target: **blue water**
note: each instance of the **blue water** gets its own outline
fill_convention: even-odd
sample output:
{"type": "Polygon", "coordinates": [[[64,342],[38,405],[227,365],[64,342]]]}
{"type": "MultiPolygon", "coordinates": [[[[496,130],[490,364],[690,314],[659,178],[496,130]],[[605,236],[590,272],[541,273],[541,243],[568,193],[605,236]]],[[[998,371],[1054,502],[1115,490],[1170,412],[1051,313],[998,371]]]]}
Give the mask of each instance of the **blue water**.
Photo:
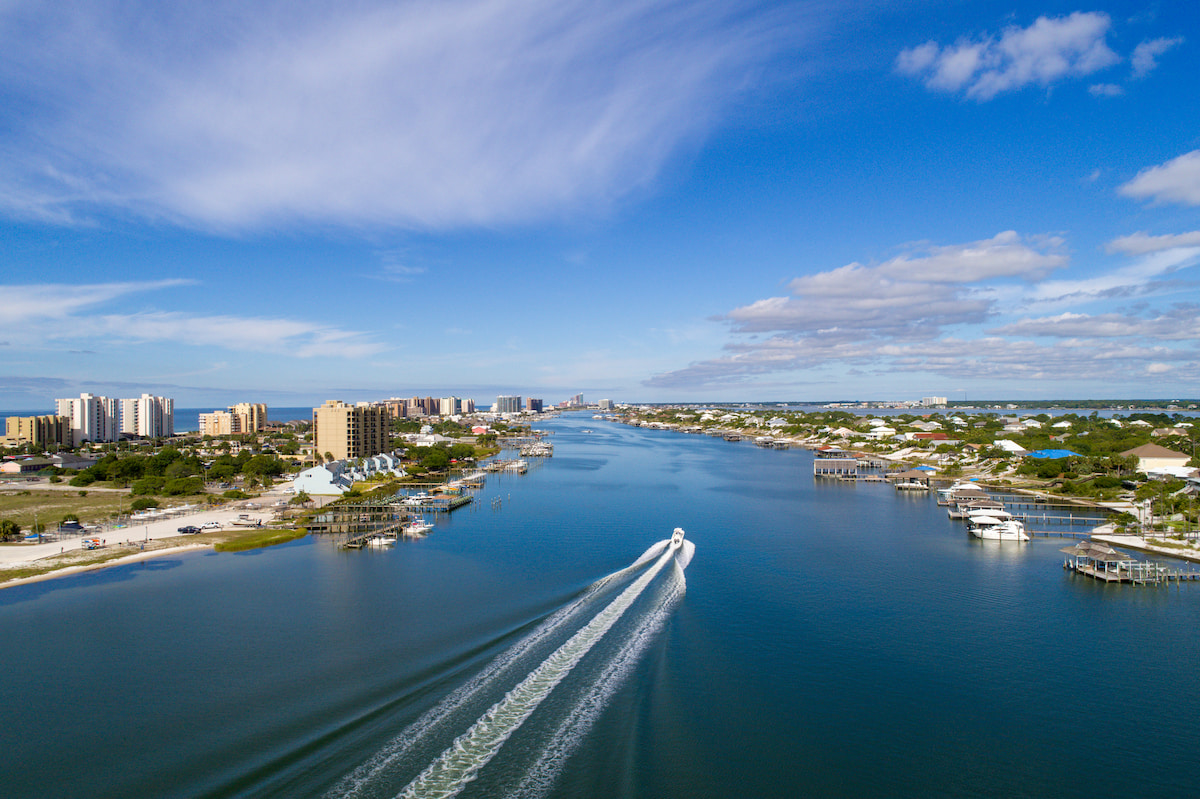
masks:
{"type": "Polygon", "coordinates": [[[672,797],[901,795],[1064,796],[1179,794],[1198,783],[1200,584],[1160,588],[1101,585],[1062,571],[1061,539],[1039,539],[1028,545],[976,541],[931,500],[882,486],[813,482],[809,454],[609,424],[578,414],[543,423],[554,430],[555,456],[523,476],[493,476],[472,506],[442,518],[429,538],[382,551],[339,551],[328,541],[311,539],[253,554],[190,554],[0,591],[0,719],[5,755],[4,796],[398,796],[523,680],[541,669],[558,680],[500,744],[459,796],[672,797]],[[697,546],[687,571],[654,560],[630,566],[678,525],[697,546]],[[574,637],[646,575],[622,613],[595,641],[574,637]],[[574,639],[575,666],[562,671],[543,664],[574,639]]]}

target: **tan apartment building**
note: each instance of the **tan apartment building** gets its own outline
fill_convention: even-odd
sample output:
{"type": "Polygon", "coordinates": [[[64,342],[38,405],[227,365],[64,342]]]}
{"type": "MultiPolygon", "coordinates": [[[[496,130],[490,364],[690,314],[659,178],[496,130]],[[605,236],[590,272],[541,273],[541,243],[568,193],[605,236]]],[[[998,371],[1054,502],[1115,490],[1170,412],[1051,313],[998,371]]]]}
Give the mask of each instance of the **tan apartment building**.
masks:
{"type": "Polygon", "coordinates": [[[267,406],[262,403],[239,403],[229,407],[227,411],[215,411],[199,415],[199,435],[219,436],[259,432],[265,429],[267,421],[267,406]]]}
{"type": "Polygon", "coordinates": [[[230,407],[229,411],[238,419],[239,432],[243,433],[258,432],[265,429],[268,414],[266,405],[262,403],[250,403],[242,402],[230,407]]]}
{"type": "Polygon", "coordinates": [[[72,444],[71,419],[61,415],[44,415],[27,417],[11,416],[6,418],[3,446],[12,447],[22,446],[28,444],[45,449],[70,448],[72,444]]]}
{"type": "Polygon", "coordinates": [[[390,449],[390,414],[386,407],[362,403],[352,406],[338,400],[329,400],[313,411],[313,434],[317,454],[324,456],[328,453],[336,460],[341,460],[365,457],[385,452],[390,449]]]}

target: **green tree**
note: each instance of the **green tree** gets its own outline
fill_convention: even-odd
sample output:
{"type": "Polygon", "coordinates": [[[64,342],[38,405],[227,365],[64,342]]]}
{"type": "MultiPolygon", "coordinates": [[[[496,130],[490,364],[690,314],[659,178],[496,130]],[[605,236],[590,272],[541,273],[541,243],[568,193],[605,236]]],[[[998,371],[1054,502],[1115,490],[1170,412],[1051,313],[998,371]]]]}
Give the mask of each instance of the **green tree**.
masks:
{"type": "Polygon", "coordinates": [[[0,520],[0,541],[10,541],[19,540],[21,533],[21,528],[16,522],[10,519],[0,520]]]}

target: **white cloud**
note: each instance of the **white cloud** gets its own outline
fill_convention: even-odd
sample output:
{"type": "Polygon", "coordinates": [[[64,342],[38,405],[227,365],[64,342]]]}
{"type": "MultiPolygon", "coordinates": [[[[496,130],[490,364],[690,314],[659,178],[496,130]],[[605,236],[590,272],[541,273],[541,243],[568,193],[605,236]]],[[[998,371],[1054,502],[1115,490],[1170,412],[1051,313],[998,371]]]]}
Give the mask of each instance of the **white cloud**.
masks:
{"type": "Polygon", "coordinates": [[[192,284],[195,282],[184,278],[155,281],[80,285],[52,284],[6,285],[0,286],[0,317],[10,324],[21,325],[43,320],[63,320],[83,309],[109,302],[127,295],[192,284]]]}
{"type": "Polygon", "coordinates": [[[769,58],[803,39],[798,13],[699,0],[585,2],[581,0],[448,0],[438,3],[278,3],[132,4],[93,0],[68,6],[33,3],[0,23],[0,78],[5,84],[8,125],[0,136],[0,203],[9,213],[63,220],[115,209],[208,228],[237,230],[302,222],[435,228],[498,224],[551,216],[612,201],[653,181],[665,160],[706,133],[769,58]]]}
{"type": "Polygon", "coordinates": [[[0,317],[12,323],[13,335],[21,337],[21,347],[44,346],[46,341],[96,341],[175,342],[188,345],[306,357],[321,356],[360,358],[382,351],[387,348],[366,334],[299,320],[237,317],[228,315],[202,316],[178,312],[159,312],[92,314],[98,307],[135,294],[194,284],[192,280],[173,279],[159,281],[101,284],[74,286],[62,284],[0,285],[0,317]]]}
{"type": "Polygon", "coordinates": [[[758,384],[762,376],[780,372],[813,371],[833,363],[852,366],[861,374],[894,383],[897,374],[910,373],[941,376],[949,380],[998,381],[1004,385],[1043,384],[1048,392],[1067,383],[1092,384],[1107,391],[1135,389],[1149,375],[1169,369],[1178,380],[1194,381],[1200,377],[1200,364],[1192,347],[1174,348],[1125,342],[1066,338],[1049,345],[997,336],[978,339],[947,338],[928,342],[877,346],[814,348],[812,341],[773,340],[772,346],[756,348],[743,345],[730,345],[731,355],[693,363],[682,369],[656,375],[643,382],[647,387],[703,391],[758,384]]]}
{"type": "Polygon", "coordinates": [[[1194,231],[1180,234],[1152,236],[1140,231],[1133,234],[1115,239],[1106,245],[1106,251],[1111,252],[1118,252],[1133,255],[1137,255],[1174,249],[1200,247],[1200,231],[1194,231]]]}
{"type": "Polygon", "coordinates": [[[1163,164],[1142,170],[1134,179],[1121,186],[1119,190],[1122,195],[1142,199],[1151,198],[1160,203],[1171,202],[1195,206],[1200,204],[1200,150],[1193,150],[1163,164]]]}
{"type": "Polygon", "coordinates": [[[1183,42],[1182,36],[1175,38],[1161,38],[1145,41],[1137,45],[1131,56],[1132,74],[1133,79],[1142,78],[1157,67],[1157,57],[1183,42]]]}
{"type": "Polygon", "coordinates": [[[176,312],[155,312],[127,315],[109,315],[96,319],[96,332],[112,338],[148,342],[172,341],[192,346],[215,347],[231,350],[309,357],[319,356],[349,358],[361,358],[381,352],[386,348],[364,334],[296,320],[252,318],[225,316],[197,316],[176,312]]]}
{"type": "Polygon", "coordinates": [[[1089,91],[1093,96],[1102,97],[1121,96],[1124,92],[1122,87],[1118,85],[1109,83],[1097,84],[1089,86],[1089,91]]]}
{"type": "Polygon", "coordinates": [[[1195,308],[1182,308],[1171,314],[1152,318],[1143,318],[1115,313],[1095,315],[1071,313],[1042,318],[1026,318],[1015,323],[994,329],[992,333],[1005,336],[1023,336],[1069,338],[1083,337],[1092,338],[1116,338],[1121,337],[1168,341],[1189,341],[1200,340],[1200,317],[1195,308]]]}
{"type": "Polygon", "coordinates": [[[924,252],[902,255],[872,267],[854,263],[833,270],[796,278],[788,285],[794,296],[764,299],[730,312],[727,316],[738,332],[784,331],[808,335],[852,330],[863,336],[880,335],[920,338],[936,337],[944,326],[982,322],[989,314],[994,300],[970,286],[989,280],[1015,278],[1033,281],[1066,264],[1059,238],[1045,238],[1028,244],[1012,231],[1005,231],[990,239],[953,246],[929,247],[924,252]]]}
{"type": "Polygon", "coordinates": [[[965,40],[943,47],[932,41],[901,52],[896,61],[896,71],[922,80],[928,88],[953,93],[964,91],[966,96],[981,101],[987,101],[1001,93],[1018,90],[1030,85],[1049,86],[1065,78],[1089,75],[1117,63],[1121,58],[1107,46],[1106,38],[1111,22],[1107,14],[1096,12],[1076,12],[1064,17],[1040,17],[1026,29],[1014,26],[1005,29],[998,38],[986,34],[973,41],[965,40]]]}
{"type": "Polygon", "coordinates": [[[1200,255],[1200,250],[1193,248],[1174,248],[1145,253],[1131,263],[1107,272],[1098,272],[1086,277],[1043,281],[1031,287],[1023,299],[1032,303],[1067,305],[1075,305],[1099,299],[1138,297],[1163,290],[1163,280],[1180,270],[1194,265],[1200,255]]]}
{"type": "Polygon", "coordinates": [[[1046,277],[1068,264],[1063,241],[1055,237],[1021,237],[1009,230],[982,242],[926,248],[869,267],[857,263],[792,280],[793,296],[767,298],[731,311],[722,319],[732,323],[733,337],[719,357],[695,361],[684,368],[661,372],[644,382],[648,387],[679,390],[760,387],[774,375],[794,373],[813,376],[855,373],[884,380],[898,373],[932,374],[955,379],[1043,382],[1049,387],[1068,382],[1138,386],[1148,376],[1147,363],[1170,364],[1173,380],[1200,380],[1200,306],[1178,302],[1183,270],[1200,263],[1200,246],[1174,246],[1192,241],[1191,233],[1170,237],[1131,236],[1115,241],[1117,251],[1136,256],[1118,268],[1073,279],[1046,277]],[[1087,306],[1113,298],[1138,298],[1133,310],[1091,313],[1074,310],[1040,317],[1029,312],[1061,306],[1087,306]],[[1167,296],[1176,304],[1167,311],[1151,309],[1146,298],[1167,296]],[[985,333],[981,326],[991,320],[998,324],[985,333]],[[1054,339],[1053,346],[1032,339],[1054,339]],[[1019,312],[1027,315],[1005,324],[1019,312]]]}

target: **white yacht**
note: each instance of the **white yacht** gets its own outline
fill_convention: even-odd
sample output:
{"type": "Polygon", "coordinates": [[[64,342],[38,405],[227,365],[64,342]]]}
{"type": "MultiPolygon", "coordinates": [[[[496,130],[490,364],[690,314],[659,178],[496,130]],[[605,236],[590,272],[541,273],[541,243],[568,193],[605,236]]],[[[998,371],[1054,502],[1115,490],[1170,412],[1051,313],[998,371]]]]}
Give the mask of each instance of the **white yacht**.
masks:
{"type": "Polygon", "coordinates": [[[672,537],[670,541],[670,548],[674,550],[679,548],[683,543],[685,533],[683,529],[678,527],[674,529],[672,537]]]}
{"type": "Polygon", "coordinates": [[[1015,541],[1025,542],[1030,540],[1022,523],[1014,518],[1002,519],[992,515],[978,515],[969,519],[970,532],[978,538],[986,540],[1015,541]]]}

